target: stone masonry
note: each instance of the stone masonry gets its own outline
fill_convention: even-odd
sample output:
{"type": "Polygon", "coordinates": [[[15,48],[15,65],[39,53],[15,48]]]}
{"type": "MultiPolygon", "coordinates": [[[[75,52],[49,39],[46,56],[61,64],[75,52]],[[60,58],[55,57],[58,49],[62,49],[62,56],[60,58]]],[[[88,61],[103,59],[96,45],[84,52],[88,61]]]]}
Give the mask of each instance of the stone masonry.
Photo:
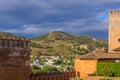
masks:
{"type": "Polygon", "coordinates": [[[0,80],[30,80],[29,64],[29,60],[30,48],[30,44],[29,46],[30,40],[22,38],[10,38],[0,37],[0,80]]]}
{"type": "Polygon", "coordinates": [[[114,11],[110,11],[109,14],[109,20],[108,18],[109,22],[109,47],[108,52],[111,52],[109,53],[114,52],[120,52],[120,10],[116,10],[114,11]],[[117,50],[115,49],[119,49],[119,51],[117,50]]]}

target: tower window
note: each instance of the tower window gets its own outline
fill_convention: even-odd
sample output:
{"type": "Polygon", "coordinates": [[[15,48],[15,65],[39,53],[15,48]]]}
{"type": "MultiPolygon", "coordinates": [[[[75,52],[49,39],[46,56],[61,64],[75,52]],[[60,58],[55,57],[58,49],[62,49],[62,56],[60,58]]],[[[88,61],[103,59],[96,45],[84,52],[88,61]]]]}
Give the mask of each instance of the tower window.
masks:
{"type": "Polygon", "coordinates": [[[120,38],[119,37],[118,42],[120,42],[120,38]]]}

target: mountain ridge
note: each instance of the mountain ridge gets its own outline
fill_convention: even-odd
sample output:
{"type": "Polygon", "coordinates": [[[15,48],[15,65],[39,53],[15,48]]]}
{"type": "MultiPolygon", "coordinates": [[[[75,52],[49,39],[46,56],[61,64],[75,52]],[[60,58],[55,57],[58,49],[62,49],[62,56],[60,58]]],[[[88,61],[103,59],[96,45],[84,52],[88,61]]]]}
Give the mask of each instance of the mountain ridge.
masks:
{"type": "MultiPolygon", "coordinates": [[[[94,50],[96,48],[100,48],[105,47],[106,49],[108,44],[106,40],[101,40],[93,38],[87,35],[88,36],[81,36],[69,34],[61,31],[53,31],[55,32],[51,32],[44,35],[40,36],[37,37],[32,39],[31,42],[31,46],[33,47],[31,48],[37,48],[38,52],[37,50],[38,55],[39,53],[42,54],[52,55],[53,54],[61,54],[72,53],[70,54],[74,53],[72,54],[78,53],[76,54],[81,54],[81,52],[83,52],[84,54],[84,51],[80,51],[81,50],[80,46],[84,45],[88,45],[86,46],[89,47],[89,49],[87,49],[85,53],[86,53],[89,52],[90,52],[90,48],[92,49],[94,50]]],[[[33,53],[37,51],[34,51],[34,49],[33,50],[33,53]]]]}
{"type": "Polygon", "coordinates": [[[24,37],[16,35],[16,34],[5,32],[0,32],[0,37],[12,37],[10,38],[14,37],[19,38],[24,38],[24,37]]]}
{"type": "MultiPolygon", "coordinates": [[[[87,35],[88,36],[82,36],[69,34],[61,31],[54,31],[56,32],[51,32],[41,36],[36,37],[31,39],[31,44],[30,42],[32,52],[31,50],[31,53],[33,55],[59,55],[69,54],[71,55],[78,54],[82,55],[80,54],[85,54],[91,52],[97,48],[100,48],[105,47],[107,50],[108,44],[106,40],[99,40],[91,37],[87,35]],[[82,49],[85,48],[87,49],[82,49]]],[[[11,37],[21,37],[19,36],[18,36],[15,34],[3,32],[0,32],[0,36],[11,37]]]]}

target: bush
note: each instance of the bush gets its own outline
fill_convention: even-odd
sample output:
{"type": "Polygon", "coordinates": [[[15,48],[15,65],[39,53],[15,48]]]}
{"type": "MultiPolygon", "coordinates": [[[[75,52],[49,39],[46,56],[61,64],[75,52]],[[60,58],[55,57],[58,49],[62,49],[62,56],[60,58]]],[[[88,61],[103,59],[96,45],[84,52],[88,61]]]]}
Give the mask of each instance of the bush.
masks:
{"type": "Polygon", "coordinates": [[[47,65],[43,68],[43,72],[46,73],[52,73],[59,72],[59,70],[55,67],[48,65],[47,65]]]}
{"type": "Polygon", "coordinates": [[[38,48],[42,48],[44,47],[39,44],[35,42],[31,42],[30,45],[32,47],[38,48]]]}
{"type": "Polygon", "coordinates": [[[102,76],[115,77],[120,77],[120,71],[119,66],[120,68],[120,63],[115,63],[107,62],[109,63],[105,62],[99,62],[97,65],[97,75],[102,76]]]}
{"type": "Polygon", "coordinates": [[[34,66],[30,67],[30,74],[34,74],[34,67],[32,67],[34,66]]]}

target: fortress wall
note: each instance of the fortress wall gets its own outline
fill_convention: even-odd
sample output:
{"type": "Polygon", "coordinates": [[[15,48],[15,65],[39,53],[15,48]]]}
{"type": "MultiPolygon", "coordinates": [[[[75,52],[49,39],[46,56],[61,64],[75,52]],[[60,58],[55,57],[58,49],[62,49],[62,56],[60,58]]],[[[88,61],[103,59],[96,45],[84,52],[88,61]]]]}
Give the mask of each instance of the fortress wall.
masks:
{"type": "Polygon", "coordinates": [[[54,73],[40,74],[31,74],[30,76],[30,80],[72,80],[76,79],[76,72],[74,71],[70,71],[68,72],[64,72],[54,73]]]}
{"type": "Polygon", "coordinates": [[[4,37],[0,38],[0,80],[30,80],[29,65],[29,61],[30,47],[29,42],[30,44],[30,40],[21,38],[7,38],[4,37]]]}

